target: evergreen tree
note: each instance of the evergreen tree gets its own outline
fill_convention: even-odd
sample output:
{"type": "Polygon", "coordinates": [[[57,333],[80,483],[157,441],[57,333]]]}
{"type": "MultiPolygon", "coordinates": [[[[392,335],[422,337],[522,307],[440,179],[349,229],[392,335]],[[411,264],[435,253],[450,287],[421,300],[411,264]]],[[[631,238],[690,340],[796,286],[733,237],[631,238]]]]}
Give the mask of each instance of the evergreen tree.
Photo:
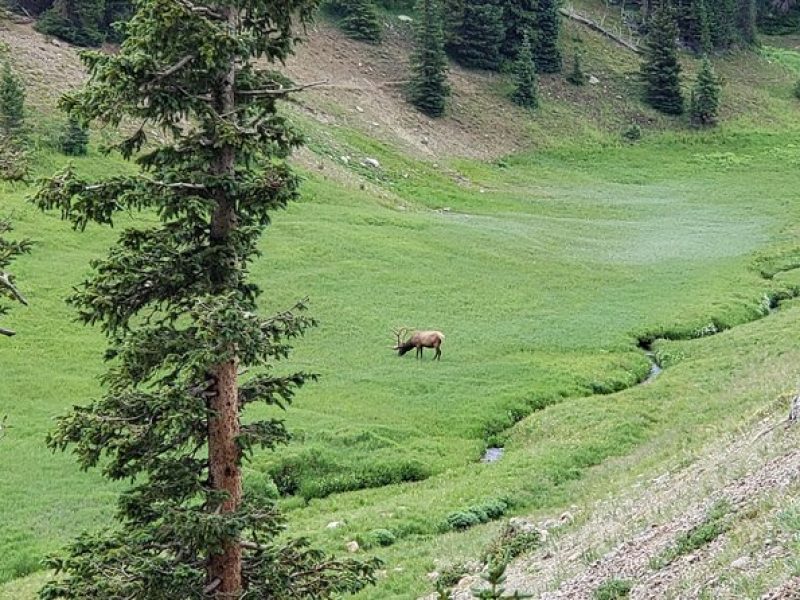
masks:
{"type": "Polygon", "coordinates": [[[506,580],[505,572],[508,564],[502,560],[488,563],[488,568],[486,572],[481,574],[481,578],[486,582],[487,586],[482,588],[475,588],[471,589],[473,597],[480,600],[524,599],[533,597],[531,595],[522,593],[517,591],[510,595],[506,595],[504,584],[506,580]]]}
{"type": "Polygon", "coordinates": [[[373,43],[377,43],[381,40],[382,34],[381,24],[373,0],[340,0],[344,16],[341,20],[341,26],[344,32],[350,37],[357,40],[373,43]]]}
{"type": "Polygon", "coordinates": [[[75,115],[69,115],[60,139],[59,144],[62,153],[72,156],[86,155],[89,139],[88,129],[83,125],[75,115]]]}
{"type": "Polygon", "coordinates": [[[428,116],[437,117],[443,114],[450,91],[447,81],[447,57],[444,51],[444,41],[441,8],[437,0],[418,0],[417,9],[418,21],[415,33],[415,50],[411,58],[412,68],[412,77],[410,85],[410,98],[412,103],[428,116]]]}
{"type": "Polygon", "coordinates": [[[707,0],[695,0],[696,11],[699,33],[698,43],[700,51],[705,54],[711,51],[713,47],[711,33],[711,22],[707,0]]]}
{"type": "Polygon", "coordinates": [[[105,40],[105,32],[103,31],[105,11],[105,0],[55,0],[52,7],[48,9],[36,23],[36,29],[40,32],[54,36],[80,46],[97,46],[105,40]]]}
{"type": "Polygon", "coordinates": [[[0,77],[0,131],[6,140],[15,140],[21,136],[23,131],[25,115],[24,105],[25,99],[25,89],[21,80],[12,70],[10,64],[7,60],[3,65],[0,77]]]}
{"type": "Polygon", "coordinates": [[[709,2],[708,7],[710,12],[711,30],[711,39],[714,48],[727,49],[736,43],[737,39],[736,25],[737,19],[737,4],[738,0],[717,0],[714,2],[709,2]]]}
{"type": "Polygon", "coordinates": [[[298,197],[298,178],[286,163],[292,149],[303,140],[277,108],[295,90],[279,72],[263,65],[280,65],[293,50],[296,27],[309,21],[317,0],[248,0],[235,4],[221,0],[211,4],[139,0],[119,53],[84,52],[90,78],[85,87],[64,99],[61,108],[86,122],[99,121],[115,129],[125,120],[148,123],[117,146],[124,157],[136,160],[142,172],[88,182],[69,167],[42,185],[33,198],[41,209],[58,211],[79,230],[91,222],[108,225],[131,210],[157,215],[158,223],[124,230],[106,258],[93,262],[93,272],[69,300],[85,324],[98,324],[109,340],[103,394],[59,419],[47,442],[52,449],[72,448],[82,468],[98,467],[108,479],[129,482],[119,499],[116,524],[99,531],[81,535],[63,556],[48,563],[59,573],[41,592],[41,599],[168,600],[328,598],[355,591],[373,579],[374,563],[331,559],[301,541],[285,539],[282,519],[271,499],[243,493],[241,464],[258,448],[271,449],[289,439],[281,419],[242,419],[242,413],[257,404],[284,408],[311,374],[277,372],[274,363],[290,354],[290,342],[313,324],[303,303],[267,318],[258,314],[259,288],[247,276],[272,213],[298,197]],[[160,139],[149,139],[150,128],[161,131],[160,139]]]}
{"type": "Polygon", "coordinates": [[[537,30],[537,0],[508,0],[503,2],[504,38],[501,50],[503,58],[509,62],[515,61],[519,54],[523,40],[527,35],[530,40],[531,34],[537,30]]]}
{"type": "Polygon", "coordinates": [[[704,57],[691,97],[690,106],[690,122],[697,127],[706,127],[715,125],[717,121],[719,105],[720,83],[714,72],[710,61],[704,57]]]}
{"type": "Polygon", "coordinates": [[[558,0],[539,0],[537,4],[537,29],[536,42],[534,50],[534,56],[537,73],[557,73],[562,71],[563,63],[560,48],[560,18],[558,0]]]}
{"type": "Polygon", "coordinates": [[[755,44],[757,36],[757,12],[755,0],[739,0],[738,15],[738,29],[740,37],[743,43],[747,45],[755,44]]]}
{"type": "MultiPolygon", "coordinates": [[[[13,275],[6,270],[11,264],[15,258],[30,251],[31,244],[29,240],[14,241],[6,239],[5,235],[12,230],[11,223],[6,219],[0,219],[0,300],[9,299],[27,306],[26,300],[17,288],[13,275]]],[[[7,336],[15,336],[15,331],[0,327],[0,335],[7,336]]],[[[0,316],[7,314],[9,308],[0,304],[0,316]]]]}
{"type": "Polygon", "coordinates": [[[680,85],[680,66],[678,62],[676,40],[678,32],[672,11],[663,6],[659,6],[654,10],[646,43],[641,72],[644,83],[644,99],[652,107],[666,114],[681,114],[684,110],[684,101],[680,85]]]}
{"type": "Polygon", "coordinates": [[[587,78],[583,70],[582,63],[582,56],[581,52],[576,50],[573,60],[573,65],[572,69],[566,78],[569,83],[578,86],[583,86],[587,83],[587,78]]]}
{"type": "Polygon", "coordinates": [[[525,35],[515,64],[514,72],[515,78],[515,88],[512,96],[512,100],[519,105],[528,108],[536,108],[538,104],[537,76],[530,41],[525,35]]]}
{"type": "Polygon", "coordinates": [[[459,45],[455,48],[456,58],[464,67],[491,70],[497,70],[501,62],[500,50],[504,39],[503,9],[489,0],[465,0],[463,20],[458,35],[459,45]]]}

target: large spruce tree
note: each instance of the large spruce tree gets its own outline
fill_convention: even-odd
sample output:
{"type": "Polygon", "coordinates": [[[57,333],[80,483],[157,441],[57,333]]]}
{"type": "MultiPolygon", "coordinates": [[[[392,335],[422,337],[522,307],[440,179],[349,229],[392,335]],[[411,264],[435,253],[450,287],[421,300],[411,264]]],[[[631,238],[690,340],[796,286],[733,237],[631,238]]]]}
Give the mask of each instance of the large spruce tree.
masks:
{"type": "Polygon", "coordinates": [[[508,0],[503,3],[505,33],[502,48],[503,58],[508,61],[515,61],[518,56],[523,40],[526,36],[530,37],[537,29],[537,0],[508,0]]]}
{"type": "Polygon", "coordinates": [[[649,34],[647,38],[641,72],[644,84],[644,99],[652,107],[666,114],[682,114],[684,110],[684,100],[680,84],[680,65],[678,61],[676,40],[678,32],[673,12],[661,4],[652,14],[649,34]]]}
{"type": "Polygon", "coordinates": [[[97,46],[105,40],[104,21],[106,9],[104,0],[56,0],[53,4],[41,17],[36,24],[36,28],[43,33],[55,36],[77,45],[84,46],[97,46]]]}
{"type": "Polygon", "coordinates": [[[106,258],[93,263],[94,271],[70,299],[83,323],[99,325],[109,340],[103,395],[63,416],[47,440],[52,449],[72,448],[82,468],[99,467],[107,478],[131,483],[119,498],[117,524],[79,537],[65,556],[50,561],[58,575],[40,592],[43,599],[164,600],[258,598],[325,598],[359,588],[372,578],[373,564],[333,560],[300,542],[282,537],[282,519],[269,499],[243,494],[241,464],[256,448],[272,448],[289,438],[281,419],[241,419],[252,404],[284,407],[311,375],[276,371],[274,362],[290,354],[289,342],[312,324],[302,304],[265,318],[258,313],[259,288],[247,276],[258,253],[258,242],[273,213],[298,196],[298,180],[285,161],[302,139],[279,110],[279,102],[296,90],[275,68],[292,52],[297,26],[310,19],[316,0],[257,0],[196,2],[139,0],[119,53],[84,53],[90,76],[87,86],[62,101],[62,108],[86,121],[98,120],[114,128],[124,120],[142,125],[117,146],[125,158],[135,158],[141,173],[87,181],[70,167],[41,186],[33,201],[44,210],[57,210],[80,230],[92,223],[111,225],[119,214],[143,210],[158,217],[157,225],[126,228],[106,258]]]}
{"type": "Polygon", "coordinates": [[[558,0],[538,0],[536,18],[537,24],[536,41],[533,53],[537,72],[542,73],[557,73],[562,71],[563,61],[560,46],[560,17],[558,0]]]}
{"type": "Polygon", "coordinates": [[[457,35],[457,45],[453,49],[456,58],[464,67],[491,70],[497,70],[501,63],[501,49],[505,35],[505,30],[503,20],[503,9],[491,0],[465,0],[463,16],[457,35]]]}
{"type": "MultiPolygon", "coordinates": [[[[28,303],[17,287],[13,275],[6,270],[17,257],[30,251],[31,243],[28,239],[16,241],[7,239],[6,235],[13,229],[8,219],[0,219],[0,300],[9,299],[22,304],[28,303]]],[[[14,330],[0,327],[0,335],[11,336],[15,335],[14,330]]],[[[9,310],[8,306],[0,304],[0,316],[4,316],[9,310]]]]}
{"type": "Polygon", "coordinates": [[[412,67],[412,75],[409,92],[411,102],[428,116],[437,117],[443,114],[450,89],[447,80],[447,57],[444,50],[444,37],[442,25],[442,11],[438,0],[418,0],[416,13],[418,20],[415,33],[415,49],[411,59],[412,67]]]}
{"type": "Polygon", "coordinates": [[[350,37],[357,40],[373,43],[380,42],[382,35],[382,30],[376,7],[373,0],[336,0],[342,14],[341,25],[344,32],[350,37]]]}

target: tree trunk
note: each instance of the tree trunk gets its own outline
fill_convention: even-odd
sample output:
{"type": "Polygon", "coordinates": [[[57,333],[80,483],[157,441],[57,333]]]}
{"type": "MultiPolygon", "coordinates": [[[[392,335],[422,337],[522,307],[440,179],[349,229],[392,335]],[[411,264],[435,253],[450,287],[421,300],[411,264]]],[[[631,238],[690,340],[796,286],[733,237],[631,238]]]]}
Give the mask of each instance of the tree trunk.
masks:
{"type": "MultiPolygon", "coordinates": [[[[240,427],[238,404],[237,361],[233,359],[216,365],[212,370],[215,392],[208,403],[212,413],[208,423],[209,472],[211,485],[214,489],[226,492],[228,497],[218,510],[223,514],[236,512],[240,506],[242,495],[240,463],[240,450],[237,443],[240,427]]],[[[230,246],[230,237],[236,226],[235,204],[221,190],[216,197],[217,204],[210,225],[211,245],[220,247],[226,259],[224,264],[215,265],[210,276],[218,292],[231,291],[236,284],[235,277],[236,258],[230,246]]],[[[232,600],[241,596],[242,559],[240,541],[237,537],[226,540],[220,553],[210,556],[208,566],[208,583],[214,590],[215,597],[220,600],[232,600]]],[[[218,114],[230,119],[235,119],[235,64],[232,63],[228,72],[215,83],[215,108],[218,114]]],[[[235,168],[235,149],[229,145],[223,145],[218,151],[212,170],[216,175],[233,176],[235,168]]],[[[227,16],[228,24],[235,28],[237,17],[235,11],[229,8],[220,8],[220,12],[227,16]]]]}

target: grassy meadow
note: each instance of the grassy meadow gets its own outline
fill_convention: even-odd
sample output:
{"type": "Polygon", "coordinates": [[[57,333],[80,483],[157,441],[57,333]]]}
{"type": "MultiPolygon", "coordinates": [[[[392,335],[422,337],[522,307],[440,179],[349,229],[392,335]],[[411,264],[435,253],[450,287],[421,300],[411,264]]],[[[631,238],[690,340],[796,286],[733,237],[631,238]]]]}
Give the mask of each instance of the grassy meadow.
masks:
{"type": "MultiPolygon", "coordinates": [[[[800,185],[800,136],[795,132],[730,131],[717,134],[663,134],[636,145],[575,146],[510,158],[497,165],[453,160],[440,170],[373,144],[367,149],[384,164],[381,194],[349,189],[308,173],[302,201],[277,216],[263,244],[264,256],[251,273],[263,289],[263,310],[276,310],[307,294],[320,325],[297,344],[290,366],[319,372],[321,381],[304,389],[285,416],[296,441],[276,454],[259,454],[246,469],[247,486],[259,493],[274,493],[268,477],[277,479],[293,533],[306,535],[336,552],[353,538],[369,549],[374,529],[388,529],[397,541],[392,547],[371,549],[387,560],[387,576],[365,598],[408,598],[429,588],[424,574],[444,557],[475,557],[494,531],[491,524],[453,533],[447,516],[490,501],[503,501],[507,514],[558,509],[580,501],[627,457],[638,456],[633,472],[697,448],[770,404],[795,381],[791,366],[800,349],[794,333],[800,314],[789,301],[779,314],[763,319],[772,298],[794,296],[800,253],[795,237],[800,215],[794,196],[800,185]],[[440,364],[392,354],[390,329],[400,325],[441,329],[447,335],[440,364]],[[656,341],[655,348],[667,369],[657,381],[638,387],[651,366],[636,344],[640,338],[690,338],[750,322],[723,334],[694,341],[656,341]],[[505,445],[506,457],[492,466],[478,463],[487,445],[505,445]],[[325,529],[334,520],[346,522],[340,529],[325,529]]],[[[12,215],[19,233],[37,240],[34,254],[19,261],[16,271],[32,306],[15,309],[9,319],[20,334],[0,345],[3,380],[0,412],[9,416],[0,459],[3,477],[0,573],[0,597],[17,598],[31,583],[11,581],[38,570],[43,554],[56,550],[79,531],[109,522],[117,487],[78,469],[68,455],[50,455],[42,442],[54,416],[97,393],[103,342],[98,332],[76,325],[63,299],[113,240],[114,232],[92,226],[81,235],[53,215],[40,215],[24,202],[30,188],[7,184],[0,189],[3,212],[12,215]]],[[[94,153],[75,164],[87,174],[98,176],[125,166],[94,153]]],[[[61,160],[42,151],[36,171],[50,173],[61,160]]],[[[151,218],[132,215],[129,219],[145,226],[151,218]]],[[[349,143],[365,143],[353,132],[349,143]]]]}
{"type": "MultiPolygon", "coordinates": [[[[249,492],[276,496],[288,517],[289,529],[338,554],[353,539],[386,562],[379,585],[360,594],[361,599],[411,598],[432,590],[425,573],[454,562],[478,558],[499,529],[498,520],[456,531],[476,511],[553,517],[698,457],[706,446],[768,411],[783,410],[783,395],[796,386],[800,346],[800,241],[800,130],[791,85],[800,70],[800,53],[775,47],[729,55],[716,66],[726,80],[721,129],[703,134],[643,109],[631,90],[638,59],[567,23],[568,41],[589,49],[585,68],[603,81],[578,92],[551,80],[541,110],[520,124],[537,150],[491,162],[454,159],[421,160],[348,124],[320,125],[301,110],[294,114],[315,153],[305,172],[302,200],[276,216],[262,243],[263,258],[251,267],[265,312],[280,310],[307,296],[319,325],[296,343],[291,361],[278,369],[319,372],[319,381],[302,389],[285,417],[295,441],[275,453],[258,453],[244,471],[249,492]],[[441,362],[395,356],[391,329],[401,326],[439,329],[446,334],[441,362]],[[639,343],[650,342],[665,372],[645,384],[651,365],[639,343]],[[634,121],[643,123],[644,139],[634,144],[622,142],[619,134],[634,121]],[[506,448],[500,462],[483,465],[479,459],[491,445],[506,448]],[[360,165],[364,156],[380,160],[380,170],[360,165]],[[347,166],[331,164],[344,155],[353,157],[347,166]]],[[[77,325],[64,299],[89,272],[91,259],[103,256],[118,232],[93,226],[79,234],[55,214],[41,214],[26,202],[31,185],[0,183],[0,214],[12,217],[18,234],[36,240],[33,252],[13,265],[30,307],[15,307],[3,321],[19,335],[0,341],[0,417],[8,415],[0,447],[0,600],[30,600],[46,577],[40,562],[83,530],[111,524],[119,485],[106,482],[95,472],[81,472],[69,454],[50,454],[43,441],[56,416],[98,394],[105,342],[98,331],[77,325]]],[[[93,149],[88,156],[74,160],[77,170],[93,178],[131,168],[93,149]]],[[[50,175],[67,162],[45,144],[33,150],[35,176],[50,175]]],[[[152,214],[121,218],[116,229],[153,224],[152,214]]],[[[587,10],[597,2],[581,0],[576,7],[587,10]]]]}

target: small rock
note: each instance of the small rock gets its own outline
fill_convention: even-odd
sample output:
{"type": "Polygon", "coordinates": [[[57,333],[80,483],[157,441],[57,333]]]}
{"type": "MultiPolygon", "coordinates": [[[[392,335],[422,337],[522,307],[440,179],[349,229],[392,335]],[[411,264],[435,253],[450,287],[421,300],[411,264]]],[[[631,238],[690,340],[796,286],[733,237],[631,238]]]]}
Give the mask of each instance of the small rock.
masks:
{"type": "Polygon", "coordinates": [[[380,168],[380,163],[377,159],[373,158],[365,158],[362,162],[363,166],[368,166],[374,168],[380,168]]]}
{"type": "Polygon", "coordinates": [[[573,515],[571,512],[567,511],[561,515],[560,519],[559,519],[562,524],[572,524],[575,520],[573,515]]]}
{"type": "Polygon", "coordinates": [[[596,76],[593,75],[589,77],[589,80],[588,80],[591,85],[597,85],[601,82],[600,81],[596,76]]]}
{"type": "Polygon", "coordinates": [[[440,573],[437,571],[434,571],[427,573],[427,577],[430,581],[434,582],[439,579],[440,573]]]}
{"type": "Polygon", "coordinates": [[[513,532],[523,534],[527,533],[531,533],[537,531],[535,524],[523,518],[518,517],[514,517],[509,520],[508,525],[513,532]]]}
{"type": "Polygon", "coordinates": [[[537,529],[536,531],[538,534],[540,539],[540,543],[544,543],[548,540],[549,533],[547,529],[537,529]]]}
{"type": "Polygon", "coordinates": [[[336,529],[343,526],[345,522],[341,521],[332,521],[326,525],[326,529],[336,529]]]}
{"type": "Polygon", "coordinates": [[[751,558],[747,556],[742,556],[732,562],[730,566],[735,569],[742,570],[746,569],[751,563],[751,558]]]}
{"type": "Polygon", "coordinates": [[[349,164],[350,158],[349,156],[341,156],[340,158],[341,162],[345,164],[349,164]]]}
{"type": "Polygon", "coordinates": [[[429,144],[429,140],[427,137],[423,137],[421,140],[421,142],[423,145],[427,145],[429,144]]]}
{"type": "Polygon", "coordinates": [[[411,23],[413,22],[413,18],[407,15],[398,15],[397,18],[400,22],[407,23],[411,23]]]}
{"type": "Polygon", "coordinates": [[[357,112],[362,113],[364,112],[364,109],[361,107],[357,105],[356,104],[355,108],[357,112]]]}
{"type": "Polygon", "coordinates": [[[359,551],[360,547],[357,541],[350,541],[345,546],[348,552],[353,553],[355,553],[359,551]]]}

